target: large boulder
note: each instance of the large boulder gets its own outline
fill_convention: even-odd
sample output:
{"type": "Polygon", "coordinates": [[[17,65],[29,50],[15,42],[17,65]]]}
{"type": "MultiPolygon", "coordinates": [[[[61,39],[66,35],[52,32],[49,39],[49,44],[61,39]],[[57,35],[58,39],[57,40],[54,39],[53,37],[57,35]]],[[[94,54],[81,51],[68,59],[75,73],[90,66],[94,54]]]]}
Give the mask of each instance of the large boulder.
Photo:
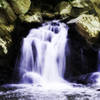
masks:
{"type": "Polygon", "coordinates": [[[100,20],[100,0],[90,0],[92,3],[99,17],[100,20]]]}
{"type": "MultiPolygon", "coordinates": [[[[1,9],[1,12],[0,13],[4,14],[6,18],[5,20],[5,22],[7,18],[8,22],[12,23],[16,20],[16,16],[14,12],[9,3],[5,0],[3,0],[2,3],[2,5],[0,9],[1,9]]],[[[1,14],[0,16],[2,17],[1,14]]],[[[4,19],[3,17],[2,19],[4,19]]]]}
{"type": "Polygon", "coordinates": [[[10,35],[10,34],[13,30],[14,29],[14,25],[8,25],[0,24],[0,36],[2,37],[6,37],[6,35],[10,35]]]}
{"type": "Polygon", "coordinates": [[[31,1],[29,0],[12,0],[10,1],[14,10],[16,14],[23,14],[27,13],[30,7],[31,3],[31,1]]]}
{"type": "Polygon", "coordinates": [[[20,18],[22,22],[32,23],[33,22],[41,23],[42,21],[42,17],[41,10],[38,8],[33,8],[35,9],[31,9],[31,11],[29,13],[20,15],[19,18],[20,18]]]}
{"type": "Polygon", "coordinates": [[[88,42],[93,43],[97,41],[99,37],[100,31],[100,25],[99,18],[98,17],[93,15],[88,15],[84,14],[80,16],[79,16],[76,22],[76,28],[79,33],[84,37],[85,37],[85,38],[88,42]]]}
{"type": "Polygon", "coordinates": [[[70,15],[71,13],[71,11],[72,7],[70,3],[65,1],[60,2],[56,7],[55,9],[58,13],[59,12],[60,15],[63,16],[70,15]]]}
{"type": "Polygon", "coordinates": [[[86,39],[88,43],[93,44],[94,44],[99,40],[100,30],[100,22],[98,16],[86,14],[83,14],[78,17],[69,21],[69,22],[66,23],[71,24],[75,23],[77,25],[75,26],[77,31],[86,39]]]}
{"type": "Polygon", "coordinates": [[[90,0],[73,0],[71,3],[72,7],[71,14],[71,16],[76,17],[77,17],[82,14],[84,13],[93,12],[94,14],[94,9],[92,3],[91,4],[90,0]]]}
{"type": "Polygon", "coordinates": [[[84,7],[90,8],[92,5],[90,1],[88,0],[73,0],[71,3],[73,7],[82,8],[86,8],[84,7]]]}
{"type": "Polygon", "coordinates": [[[55,12],[58,13],[59,16],[60,14],[61,18],[65,18],[63,19],[67,18],[71,18],[69,19],[74,18],[75,18],[81,15],[81,14],[88,13],[95,13],[95,11],[92,4],[89,0],[75,0],[71,1],[61,1],[60,4],[59,2],[55,8],[55,12]]]}
{"type": "Polygon", "coordinates": [[[14,27],[13,25],[8,25],[0,24],[0,56],[3,56],[8,53],[8,49],[10,46],[12,42],[11,35],[9,34],[13,31],[14,27]]]}
{"type": "Polygon", "coordinates": [[[6,54],[7,54],[6,40],[5,42],[1,37],[0,39],[0,56],[6,54]]]}
{"type": "Polygon", "coordinates": [[[0,24],[7,24],[8,22],[6,17],[0,9],[0,24]]]}

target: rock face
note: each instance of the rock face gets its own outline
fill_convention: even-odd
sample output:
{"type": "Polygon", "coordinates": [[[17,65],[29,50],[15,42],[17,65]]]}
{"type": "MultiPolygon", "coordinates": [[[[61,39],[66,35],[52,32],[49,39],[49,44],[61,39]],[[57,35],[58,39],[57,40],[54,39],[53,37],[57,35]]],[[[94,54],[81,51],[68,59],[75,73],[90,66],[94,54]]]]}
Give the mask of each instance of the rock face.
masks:
{"type": "Polygon", "coordinates": [[[19,16],[19,17],[21,20],[22,21],[29,23],[36,22],[41,23],[42,21],[42,17],[40,9],[36,8],[38,9],[34,9],[32,10],[31,8],[31,12],[28,12],[32,14],[27,14],[23,15],[25,14],[19,16]]]}
{"type": "Polygon", "coordinates": [[[60,15],[63,16],[70,15],[72,7],[70,3],[65,1],[62,1],[62,2],[58,4],[56,8],[59,12],[60,15]]]}
{"type": "Polygon", "coordinates": [[[32,15],[21,15],[20,17],[21,21],[27,22],[28,23],[37,22],[41,23],[42,19],[41,14],[39,13],[32,15]]]}
{"type": "Polygon", "coordinates": [[[89,15],[83,14],[84,15],[80,15],[77,20],[76,23],[76,27],[78,32],[84,37],[85,37],[85,38],[87,41],[92,43],[93,42],[99,38],[100,30],[100,25],[99,18],[98,17],[93,15],[89,15]]]}
{"type": "Polygon", "coordinates": [[[100,0],[90,0],[92,3],[99,17],[100,20],[100,0]]]}
{"type": "Polygon", "coordinates": [[[72,17],[70,18],[75,18],[81,15],[81,14],[88,13],[86,14],[90,13],[88,12],[95,13],[92,3],[88,0],[73,0],[69,2],[67,1],[62,1],[59,3],[58,4],[55,8],[57,14],[58,13],[61,17],[62,18],[67,18],[72,17]]]}
{"type": "Polygon", "coordinates": [[[3,54],[7,54],[8,50],[8,48],[11,44],[12,39],[11,37],[11,33],[14,29],[14,24],[16,20],[18,17],[16,14],[24,14],[29,10],[31,3],[31,1],[29,0],[11,0],[9,4],[9,2],[6,1],[8,0],[1,0],[0,3],[0,50],[1,48],[0,52],[0,56],[3,54]]]}
{"type": "Polygon", "coordinates": [[[91,2],[89,1],[91,0],[74,0],[70,3],[72,4],[71,16],[73,16],[75,18],[81,15],[82,14],[87,14],[91,12],[91,13],[95,13],[94,8],[91,2]]]}
{"type": "Polygon", "coordinates": [[[11,55],[8,57],[9,52],[9,48],[11,48],[12,42],[11,32],[13,31],[14,27],[15,26],[11,25],[0,24],[0,84],[4,84],[2,83],[7,82],[9,81],[8,76],[9,76],[11,72],[10,69],[9,64],[10,62],[9,63],[9,58],[11,55]],[[9,75],[8,74],[9,72],[9,75]]]}
{"type": "Polygon", "coordinates": [[[5,16],[1,10],[0,11],[0,24],[4,24],[8,23],[8,22],[5,16]]]}
{"type": "Polygon", "coordinates": [[[8,53],[8,49],[10,46],[12,42],[11,35],[9,34],[13,31],[14,27],[13,25],[8,25],[0,24],[0,45],[1,51],[0,52],[0,56],[2,56],[2,54],[7,54],[8,53]]]}
{"type": "Polygon", "coordinates": [[[84,7],[90,8],[91,6],[91,2],[88,0],[74,0],[71,2],[73,7],[82,8],[86,8],[84,7]]]}
{"type": "Polygon", "coordinates": [[[2,53],[7,54],[6,42],[4,41],[0,38],[0,54],[4,54],[2,53]]]}
{"type": "Polygon", "coordinates": [[[13,10],[10,5],[6,0],[2,0],[2,4],[0,8],[0,56],[5,56],[8,52],[8,48],[10,47],[12,39],[11,40],[11,35],[10,34],[13,30],[14,29],[14,25],[12,23],[16,20],[16,16],[13,10]]]}
{"type": "Polygon", "coordinates": [[[29,0],[12,0],[10,1],[16,14],[23,14],[27,13],[30,7],[31,3],[31,1],[29,0]]]}
{"type": "Polygon", "coordinates": [[[3,14],[5,14],[6,19],[7,17],[8,22],[12,23],[13,22],[16,20],[16,16],[14,12],[9,3],[5,0],[3,0],[2,5],[3,5],[1,9],[3,14]]]}

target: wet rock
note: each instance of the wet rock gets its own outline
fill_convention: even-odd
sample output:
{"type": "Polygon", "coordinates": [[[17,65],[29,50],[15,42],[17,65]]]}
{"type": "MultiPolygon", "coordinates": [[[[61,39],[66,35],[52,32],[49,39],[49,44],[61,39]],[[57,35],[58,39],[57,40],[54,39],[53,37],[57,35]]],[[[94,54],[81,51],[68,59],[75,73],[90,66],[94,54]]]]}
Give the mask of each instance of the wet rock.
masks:
{"type": "Polygon", "coordinates": [[[6,17],[3,13],[3,12],[0,11],[0,24],[7,24],[8,22],[6,17]]]}
{"type": "Polygon", "coordinates": [[[98,0],[89,0],[92,2],[93,6],[95,9],[99,17],[100,20],[100,1],[98,0]]]}
{"type": "Polygon", "coordinates": [[[11,32],[13,31],[14,27],[13,25],[7,25],[9,26],[2,24],[0,24],[0,56],[2,56],[8,53],[8,49],[10,46],[12,42],[11,36],[10,33],[11,32]]]}
{"type": "Polygon", "coordinates": [[[55,18],[55,14],[45,11],[42,13],[42,17],[45,19],[54,19],[55,18]]]}
{"type": "Polygon", "coordinates": [[[10,48],[12,44],[12,40],[10,32],[13,31],[14,26],[12,25],[10,25],[0,24],[0,85],[4,83],[4,82],[8,82],[9,80],[8,76],[11,74],[8,75],[8,73],[11,73],[11,68],[7,67],[9,66],[9,59],[11,55],[10,55],[8,59],[8,55],[9,49],[10,48]]]}
{"type": "Polygon", "coordinates": [[[16,20],[16,16],[14,12],[9,3],[5,0],[3,0],[2,3],[2,8],[1,6],[2,14],[5,14],[5,16],[9,23],[10,22],[11,23],[15,21],[16,20]]]}
{"type": "Polygon", "coordinates": [[[82,0],[74,0],[69,2],[67,1],[68,2],[64,1],[63,1],[59,3],[58,4],[55,8],[55,15],[57,13],[61,16],[62,20],[64,18],[65,19],[66,17],[66,19],[70,17],[72,17],[69,19],[75,18],[81,15],[82,14],[84,14],[89,13],[87,14],[91,13],[95,13],[95,11],[92,4],[89,0],[84,0],[86,1],[82,0]]]}
{"type": "Polygon", "coordinates": [[[13,31],[14,27],[14,25],[8,25],[0,24],[0,36],[2,37],[6,37],[6,35],[11,35],[9,33],[13,31]]]}
{"type": "Polygon", "coordinates": [[[89,86],[93,86],[91,85],[96,84],[97,81],[96,80],[98,76],[96,75],[98,74],[90,73],[86,73],[88,74],[79,75],[81,76],[72,77],[71,76],[70,81],[75,83],[82,84],[89,86]]]}
{"type": "Polygon", "coordinates": [[[7,54],[7,51],[6,42],[2,40],[4,39],[0,38],[0,55],[3,54],[7,54]]]}
{"type": "Polygon", "coordinates": [[[42,18],[41,14],[37,13],[33,15],[27,15],[29,14],[25,15],[21,15],[20,17],[21,21],[27,22],[30,23],[34,22],[41,23],[42,22],[42,18]]]}
{"type": "Polygon", "coordinates": [[[98,41],[100,30],[100,25],[99,18],[98,17],[93,15],[88,15],[84,14],[80,16],[77,18],[76,24],[76,28],[79,33],[90,43],[92,43],[96,42],[97,39],[98,41]]]}
{"type": "Polygon", "coordinates": [[[10,38],[7,40],[3,40],[5,39],[0,38],[0,56],[3,56],[8,53],[8,48],[11,44],[11,39],[10,38]]]}
{"type": "Polygon", "coordinates": [[[73,7],[82,8],[88,7],[88,8],[92,6],[91,2],[88,0],[73,0],[71,3],[73,7]]]}
{"type": "Polygon", "coordinates": [[[72,14],[71,13],[71,11],[72,7],[70,3],[65,1],[60,2],[58,5],[57,5],[55,9],[57,10],[55,11],[58,11],[61,16],[64,16],[72,14]]]}
{"type": "Polygon", "coordinates": [[[77,17],[82,14],[85,13],[94,12],[93,6],[91,2],[88,0],[73,0],[71,3],[72,7],[71,14],[71,16],[76,17],[77,17]]]}
{"type": "Polygon", "coordinates": [[[27,13],[30,7],[31,3],[31,1],[29,0],[12,0],[10,1],[16,14],[23,14],[27,13]]]}
{"type": "Polygon", "coordinates": [[[19,17],[21,20],[22,21],[29,23],[35,22],[40,23],[42,22],[42,17],[40,9],[31,9],[31,11],[27,14],[23,15],[25,14],[20,15],[19,17]]]}

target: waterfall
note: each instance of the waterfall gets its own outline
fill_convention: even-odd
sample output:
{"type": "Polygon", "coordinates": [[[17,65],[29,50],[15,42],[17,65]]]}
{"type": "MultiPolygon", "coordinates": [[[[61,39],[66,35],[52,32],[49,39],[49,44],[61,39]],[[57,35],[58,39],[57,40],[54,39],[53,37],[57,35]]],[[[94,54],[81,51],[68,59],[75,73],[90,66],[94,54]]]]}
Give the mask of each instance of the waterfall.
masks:
{"type": "Polygon", "coordinates": [[[60,21],[51,21],[53,22],[48,22],[43,24],[42,27],[35,29],[31,29],[27,37],[23,38],[23,41],[21,51],[21,55],[18,66],[19,68],[20,83],[27,83],[29,84],[34,83],[32,84],[38,83],[47,82],[45,83],[65,82],[64,78],[65,64],[65,48],[67,41],[68,27],[63,23],[58,22],[60,21]]]}
{"type": "Polygon", "coordinates": [[[91,75],[90,79],[94,80],[94,81],[96,85],[96,86],[100,86],[100,50],[98,50],[98,54],[97,67],[97,72],[95,72],[91,75]]]}

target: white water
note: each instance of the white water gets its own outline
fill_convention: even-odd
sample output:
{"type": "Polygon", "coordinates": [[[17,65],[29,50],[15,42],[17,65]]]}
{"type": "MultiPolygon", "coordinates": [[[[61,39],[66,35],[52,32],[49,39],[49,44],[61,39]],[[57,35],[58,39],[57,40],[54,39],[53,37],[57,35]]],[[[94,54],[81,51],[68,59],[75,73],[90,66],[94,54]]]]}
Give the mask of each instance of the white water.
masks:
{"type": "Polygon", "coordinates": [[[42,85],[49,84],[53,84],[54,86],[54,87],[58,85],[56,84],[60,84],[57,86],[62,86],[60,83],[64,84],[67,83],[64,79],[65,63],[65,48],[67,41],[68,27],[63,23],[61,23],[57,21],[54,21],[50,22],[43,24],[43,26],[37,29],[31,29],[27,37],[23,39],[23,42],[21,52],[21,57],[19,63],[20,82],[21,83],[36,84],[42,85]]]}
{"type": "Polygon", "coordinates": [[[98,55],[97,68],[97,72],[93,73],[92,76],[96,76],[96,85],[99,86],[100,86],[100,50],[98,51],[98,55]]]}

